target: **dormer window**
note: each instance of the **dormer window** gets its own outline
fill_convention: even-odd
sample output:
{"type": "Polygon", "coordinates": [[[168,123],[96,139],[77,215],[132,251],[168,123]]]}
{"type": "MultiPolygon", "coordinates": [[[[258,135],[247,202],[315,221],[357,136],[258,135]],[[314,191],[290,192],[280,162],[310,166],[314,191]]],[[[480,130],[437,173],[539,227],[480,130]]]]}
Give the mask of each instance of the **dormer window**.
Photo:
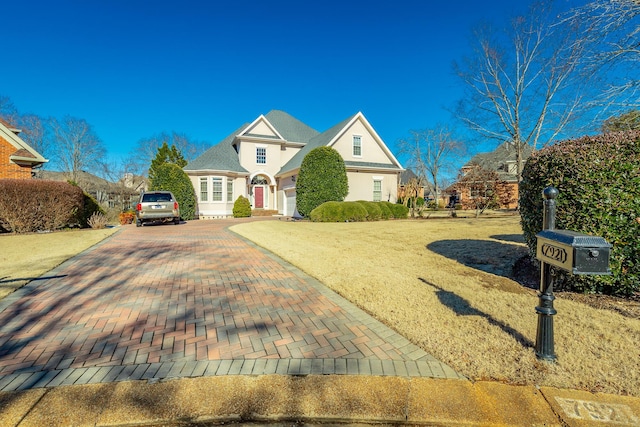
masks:
{"type": "Polygon", "coordinates": [[[356,157],[361,157],[362,155],[362,137],[359,135],[353,135],[353,156],[356,157]]]}

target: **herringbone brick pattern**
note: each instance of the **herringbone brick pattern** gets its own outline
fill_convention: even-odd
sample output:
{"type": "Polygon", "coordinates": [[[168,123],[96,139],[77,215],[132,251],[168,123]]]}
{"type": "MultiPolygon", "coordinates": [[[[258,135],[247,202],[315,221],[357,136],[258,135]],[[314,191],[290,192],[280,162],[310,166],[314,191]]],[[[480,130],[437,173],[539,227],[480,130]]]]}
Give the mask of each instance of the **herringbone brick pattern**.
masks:
{"type": "Polygon", "coordinates": [[[128,225],[108,240],[76,257],[2,301],[0,316],[0,391],[67,384],[204,375],[272,373],[354,373],[459,377],[454,372],[295,268],[227,230],[234,220],[194,221],[178,225],[147,226],[140,228],[128,225]]]}

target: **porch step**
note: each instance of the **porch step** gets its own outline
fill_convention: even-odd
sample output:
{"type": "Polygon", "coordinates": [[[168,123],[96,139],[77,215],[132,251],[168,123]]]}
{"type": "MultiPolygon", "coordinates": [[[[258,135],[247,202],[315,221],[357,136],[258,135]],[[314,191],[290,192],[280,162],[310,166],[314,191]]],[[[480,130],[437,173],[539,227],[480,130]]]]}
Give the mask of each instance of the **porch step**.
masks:
{"type": "Polygon", "coordinates": [[[259,209],[255,209],[253,210],[252,211],[252,216],[270,216],[277,215],[279,211],[275,210],[269,210],[259,209]]]}

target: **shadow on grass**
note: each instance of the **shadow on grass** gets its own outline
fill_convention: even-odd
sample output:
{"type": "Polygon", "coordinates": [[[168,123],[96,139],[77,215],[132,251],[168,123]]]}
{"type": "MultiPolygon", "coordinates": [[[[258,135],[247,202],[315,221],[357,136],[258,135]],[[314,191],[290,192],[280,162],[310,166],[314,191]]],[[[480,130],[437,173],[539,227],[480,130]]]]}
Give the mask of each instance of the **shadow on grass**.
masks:
{"type": "Polygon", "coordinates": [[[506,333],[510,335],[523,346],[529,348],[534,348],[534,343],[518,331],[505,323],[494,318],[490,315],[473,307],[467,300],[452,292],[445,290],[439,286],[420,277],[419,280],[437,290],[436,294],[441,303],[453,311],[458,316],[480,316],[486,319],[491,324],[500,328],[506,333]]]}
{"type": "MultiPolygon", "coordinates": [[[[463,239],[461,240],[442,240],[434,242],[426,246],[427,249],[451,259],[469,267],[486,272],[509,278],[512,276],[512,270],[516,261],[528,253],[527,247],[519,245],[488,240],[481,240],[463,239]]],[[[515,241],[515,235],[492,236],[507,241],[515,241]]]]}

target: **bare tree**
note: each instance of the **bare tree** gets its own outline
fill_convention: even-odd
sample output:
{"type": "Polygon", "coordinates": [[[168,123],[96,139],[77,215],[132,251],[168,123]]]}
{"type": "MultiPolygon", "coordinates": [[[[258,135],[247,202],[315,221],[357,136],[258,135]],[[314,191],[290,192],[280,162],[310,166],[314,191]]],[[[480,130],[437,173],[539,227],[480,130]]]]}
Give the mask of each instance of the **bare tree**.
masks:
{"type": "Polygon", "coordinates": [[[547,4],[537,4],[532,6],[527,15],[513,18],[511,27],[500,33],[485,27],[476,31],[474,35],[475,48],[473,55],[460,64],[454,64],[455,70],[464,83],[465,93],[456,110],[457,116],[482,138],[512,143],[516,151],[517,176],[521,176],[523,164],[523,149],[527,144],[535,150],[551,143],[560,136],[568,125],[575,121],[583,104],[586,80],[580,73],[585,46],[581,38],[576,36],[568,21],[563,25],[554,25],[553,16],[547,4]]]}
{"type": "Polygon", "coordinates": [[[566,15],[564,23],[580,29],[580,34],[589,45],[590,51],[588,58],[592,72],[605,75],[609,81],[600,97],[597,101],[599,105],[614,110],[611,114],[619,114],[619,110],[626,110],[640,107],[640,80],[638,76],[637,69],[640,62],[640,0],[594,0],[581,7],[576,8],[566,15]]]}
{"type": "Polygon", "coordinates": [[[69,116],[65,116],[61,121],[51,117],[50,124],[56,145],[57,157],[60,166],[63,171],[69,173],[72,180],[77,182],[79,172],[88,169],[99,170],[106,151],[102,142],[95,133],[91,125],[83,119],[76,118],[69,116]]]}
{"type": "MultiPolygon", "coordinates": [[[[31,147],[46,158],[50,157],[50,153],[51,141],[48,135],[44,120],[40,117],[34,114],[20,114],[10,98],[4,96],[0,96],[0,118],[4,119],[7,123],[21,130],[20,138],[26,142],[31,147]]],[[[43,168],[47,163],[42,165],[43,168]]]]}
{"type": "Polygon", "coordinates": [[[10,124],[15,126],[17,121],[18,112],[14,104],[10,98],[6,96],[0,96],[0,117],[10,124]]]}
{"type": "Polygon", "coordinates": [[[421,195],[421,191],[424,187],[424,183],[417,176],[410,179],[402,185],[401,191],[399,195],[403,205],[408,207],[412,218],[423,215],[421,214],[426,205],[424,203],[419,206],[418,200],[421,195]]]}
{"type": "Polygon", "coordinates": [[[46,158],[52,157],[52,143],[45,121],[41,117],[34,114],[26,114],[18,116],[17,121],[18,125],[22,131],[20,135],[21,139],[25,141],[30,146],[39,153],[46,158]]]}
{"type": "Polygon", "coordinates": [[[146,174],[152,161],[156,156],[160,147],[165,143],[169,146],[175,146],[178,151],[184,156],[185,160],[190,161],[194,159],[202,153],[205,149],[205,143],[194,141],[184,134],[175,132],[163,132],[157,135],[139,140],[134,151],[132,153],[131,157],[135,164],[136,173],[143,175],[146,174]]]}
{"type": "Polygon", "coordinates": [[[461,140],[455,137],[448,126],[440,124],[431,129],[417,130],[410,130],[410,137],[399,140],[399,151],[407,157],[407,166],[415,171],[418,180],[417,184],[424,186],[430,177],[433,187],[436,206],[438,206],[440,194],[442,174],[450,170],[455,161],[464,153],[465,145],[461,140]]]}

